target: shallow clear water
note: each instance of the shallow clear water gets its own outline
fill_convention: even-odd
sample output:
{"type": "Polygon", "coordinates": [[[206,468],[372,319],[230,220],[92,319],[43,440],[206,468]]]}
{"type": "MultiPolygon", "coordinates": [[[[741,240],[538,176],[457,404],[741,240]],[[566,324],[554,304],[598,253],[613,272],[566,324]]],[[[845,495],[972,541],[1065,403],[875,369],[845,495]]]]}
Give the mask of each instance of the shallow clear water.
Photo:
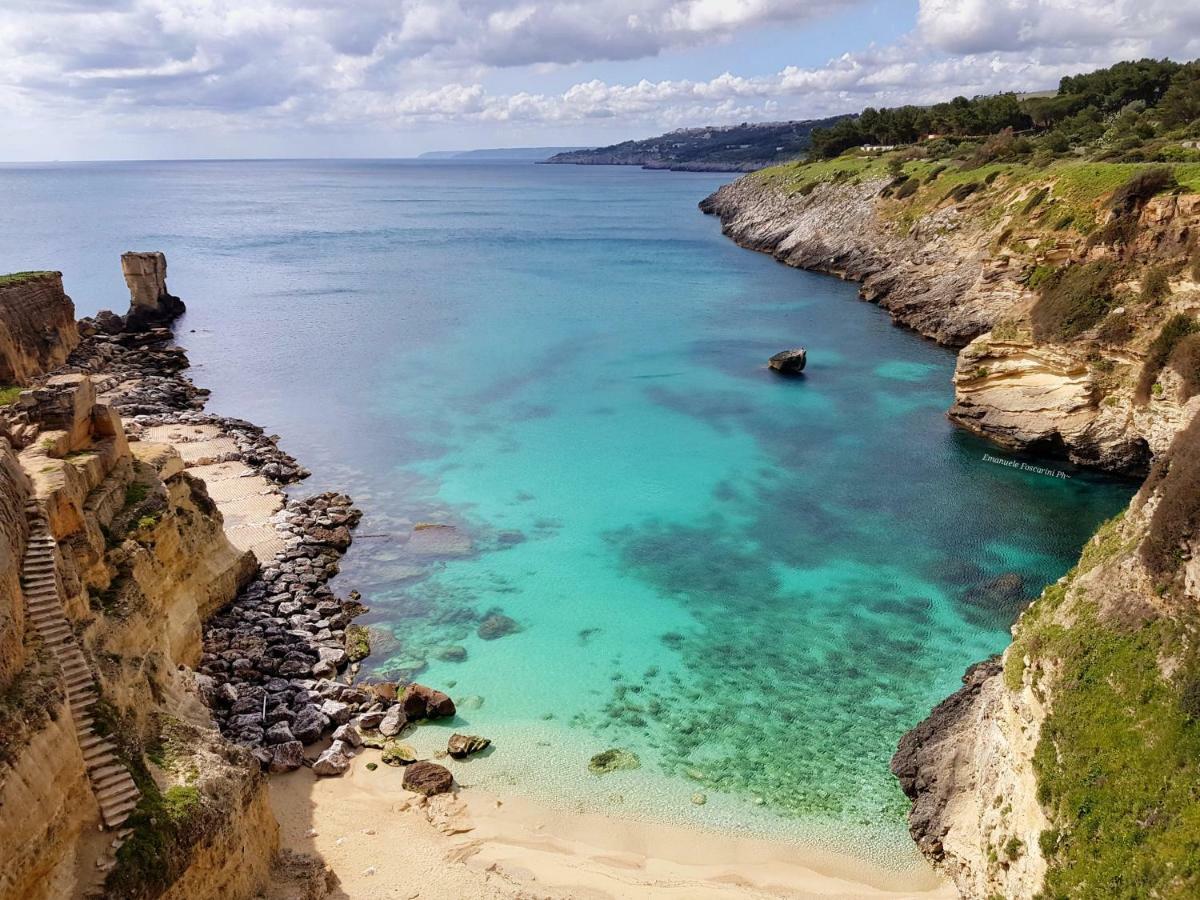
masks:
{"type": "MultiPolygon", "coordinates": [[[[127,304],[116,255],[125,248],[167,251],[172,289],[192,306],[181,334],[216,410],[260,421],[317,474],[303,489],[347,488],[368,512],[340,584],[363,589],[379,629],[372,669],[451,687],[468,727],[495,739],[495,752],[464,770],[472,783],[540,795],[558,803],[829,842],[899,866],[913,861],[903,828],[904,802],[886,766],[899,736],[956,686],[965,666],[1003,648],[1018,600],[1063,574],[1097,524],[1125,504],[1132,487],[1073,471],[1069,479],[1020,472],[983,461],[985,446],[947,423],[953,354],[891,324],[847,283],[789,269],[733,246],[695,206],[723,177],[610,168],[335,162],[138,164],[0,169],[0,269],[61,268],[81,313],[127,304]],[[811,358],[803,379],[778,378],[763,367],[771,352],[805,343],[811,358]],[[638,753],[642,768],[600,777],[587,772],[588,756],[611,746],[638,753]],[[492,641],[478,636],[479,618],[495,608],[522,628],[492,641]],[[1006,574],[1008,592],[987,583],[1006,574]]],[[[433,746],[445,733],[426,728],[415,741],[433,746]]]]}

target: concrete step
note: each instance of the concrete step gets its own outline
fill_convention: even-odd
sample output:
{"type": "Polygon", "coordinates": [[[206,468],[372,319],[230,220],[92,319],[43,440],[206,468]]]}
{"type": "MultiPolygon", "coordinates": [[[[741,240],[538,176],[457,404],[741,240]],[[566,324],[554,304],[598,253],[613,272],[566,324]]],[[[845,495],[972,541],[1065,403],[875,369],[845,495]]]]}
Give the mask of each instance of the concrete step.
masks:
{"type": "Polygon", "coordinates": [[[98,744],[88,750],[83,751],[83,755],[85,766],[89,767],[106,765],[111,761],[119,761],[119,757],[115,754],[115,748],[110,744],[98,744]]]}
{"type": "Polygon", "coordinates": [[[98,698],[95,694],[89,696],[85,694],[77,699],[74,695],[69,698],[69,704],[74,714],[80,711],[86,710],[97,702],[98,698]]]}
{"type": "Polygon", "coordinates": [[[106,811],[102,810],[102,816],[107,827],[111,829],[122,825],[128,818],[130,814],[136,807],[141,795],[135,795],[130,798],[115,806],[106,811]]]}
{"type": "Polygon", "coordinates": [[[102,809],[111,808],[139,792],[131,778],[127,778],[100,789],[95,792],[102,809]]]}
{"type": "Polygon", "coordinates": [[[98,752],[112,752],[113,746],[103,734],[98,734],[94,732],[76,732],[76,737],[79,741],[79,749],[83,751],[84,756],[98,752]]]}
{"type": "Polygon", "coordinates": [[[122,764],[116,764],[103,767],[105,774],[97,774],[98,769],[89,772],[95,792],[117,785],[131,782],[131,778],[122,764]]]}

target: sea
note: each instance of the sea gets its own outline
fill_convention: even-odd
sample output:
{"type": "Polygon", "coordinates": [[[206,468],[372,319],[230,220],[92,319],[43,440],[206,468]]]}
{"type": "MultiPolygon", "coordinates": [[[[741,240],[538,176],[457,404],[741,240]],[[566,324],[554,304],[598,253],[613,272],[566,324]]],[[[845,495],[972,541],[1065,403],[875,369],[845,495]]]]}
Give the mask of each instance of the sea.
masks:
{"type": "Polygon", "coordinates": [[[796,270],[734,245],[696,204],[731,176],[505,162],[347,160],[154,162],[0,166],[0,270],[59,269],[80,315],[128,306],[118,258],[123,250],[164,250],[170,287],[189,307],[177,330],[197,383],[213,390],[209,409],[259,422],[314,473],[292,493],[346,490],[366,513],[334,587],[363,592],[374,650],[361,675],[417,680],[449,691],[460,707],[456,722],[420,728],[410,740],[423,753],[443,746],[449,729],[489,736],[493,747],[460,771],[461,783],[574,809],[820,845],[897,869],[922,865],[905,832],[906,802],[888,768],[899,737],[957,687],[968,665],[1004,650],[1021,606],[1068,570],[1096,526],[1126,505],[1134,485],[1049,461],[1016,457],[959,430],[947,420],[954,353],[896,325],[846,281],[796,270]],[[804,375],[784,378],[765,366],[775,351],[807,347],[804,375]],[[598,775],[588,763],[606,750],[625,767],[598,775]]]}

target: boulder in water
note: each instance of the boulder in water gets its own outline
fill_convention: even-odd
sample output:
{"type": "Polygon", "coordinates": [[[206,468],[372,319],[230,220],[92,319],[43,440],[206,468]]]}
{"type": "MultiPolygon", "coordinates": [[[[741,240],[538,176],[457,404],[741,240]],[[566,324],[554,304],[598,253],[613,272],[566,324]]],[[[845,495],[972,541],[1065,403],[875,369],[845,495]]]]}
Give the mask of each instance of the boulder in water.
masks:
{"type": "Polygon", "coordinates": [[[490,744],[490,739],[475,735],[467,735],[456,733],[449,738],[447,752],[452,758],[461,759],[486,749],[490,744]]]}
{"type": "Polygon", "coordinates": [[[782,351],[770,357],[768,364],[770,368],[785,374],[799,374],[804,370],[806,363],[806,348],[796,348],[782,351]]]}
{"type": "Polygon", "coordinates": [[[521,631],[521,626],[515,620],[496,609],[491,609],[484,617],[478,626],[477,633],[482,640],[495,640],[521,631]]]}

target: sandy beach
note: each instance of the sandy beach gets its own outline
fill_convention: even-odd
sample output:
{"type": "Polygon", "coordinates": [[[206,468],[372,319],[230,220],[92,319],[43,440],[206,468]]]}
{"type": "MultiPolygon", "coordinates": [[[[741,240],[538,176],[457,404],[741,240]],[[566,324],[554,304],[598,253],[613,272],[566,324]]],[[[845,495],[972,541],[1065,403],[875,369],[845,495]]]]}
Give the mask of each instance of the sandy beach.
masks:
{"type": "MultiPolygon", "coordinates": [[[[482,900],[486,898],[671,898],[675,900],[723,900],[727,898],[955,898],[954,888],[931,872],[888,872],[861,860],[792,845],[678,827],[553,809],[520,797],[503,797],[469,788],[428,799],[402,789],[403,769],[380,765],[372,772],[365,765],[379,762],[379,751],[365,750],[342,778],[319,779],[307,768],[271,779],[271,802],[281,825],[282,847],[318,856],[333,870],[339,883],[330,896],[367,900],[399,898],[406,900],[482,900]]],[[[281,900],[289,896],[285,888],[271,898],[281,900]]]]}

